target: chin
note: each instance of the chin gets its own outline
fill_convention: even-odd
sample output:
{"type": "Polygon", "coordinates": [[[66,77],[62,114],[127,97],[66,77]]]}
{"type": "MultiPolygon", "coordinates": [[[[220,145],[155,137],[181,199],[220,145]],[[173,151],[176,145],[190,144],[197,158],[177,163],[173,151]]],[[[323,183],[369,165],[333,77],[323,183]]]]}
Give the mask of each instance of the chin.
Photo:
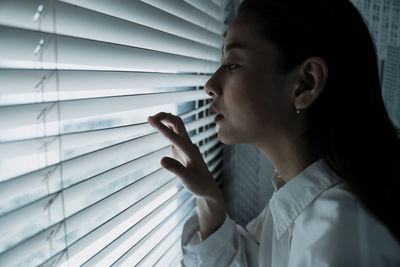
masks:
{"type": "Polygon", "coordinates": [[[232,138],[232,136],[225,136],[218,131],[218,138],[220,142],[226,145],[230,145],[242,143],[244,142],[241,142],[232,138]]]}

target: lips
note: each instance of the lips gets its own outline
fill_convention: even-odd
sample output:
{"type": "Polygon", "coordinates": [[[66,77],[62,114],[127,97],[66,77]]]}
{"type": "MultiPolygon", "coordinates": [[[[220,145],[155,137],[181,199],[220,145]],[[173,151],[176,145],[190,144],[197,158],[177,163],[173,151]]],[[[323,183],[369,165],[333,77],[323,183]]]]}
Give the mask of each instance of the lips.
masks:
{"type": "Polygon", "coordinates": [[[210,108],[209,108],[212,113],[217,113],[215,117],[214,118],[214,122],[216,122],[216,123],[223,118],[225,117],[223,115],[219,113],[217,109],[215,109],[215,107],[211,105],[210,108]]]}
{"type": "Polygon", "coordinates": [[[215,109],[215,107],[211,105],[209,109],[212,113],[216,113],[220,115],[223,115],[219,113],[217,109],[215,109]]]}
{"type": "Polygon", "coordinates": [[[224,118],[221,114],[217,114],[217,116],[215,116],[214,121],[215,122],[217,122],[224,118]]]}

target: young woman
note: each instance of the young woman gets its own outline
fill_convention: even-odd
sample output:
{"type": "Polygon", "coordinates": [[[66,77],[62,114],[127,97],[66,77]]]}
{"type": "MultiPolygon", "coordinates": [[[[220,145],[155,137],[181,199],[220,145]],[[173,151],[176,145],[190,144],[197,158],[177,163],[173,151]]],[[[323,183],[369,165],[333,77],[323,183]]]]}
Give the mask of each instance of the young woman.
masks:
{"type": "Polygon", "coordinates": [[[182,236],[183,262],[185,266],[308,266],[400,266],[400,223],[396,220],[400,202],[400,141],[384,107],[378,73],[376,52],[370,33],[360,14],[348,0],[246,0],[240,5],[238,14],[230,26],[225,40],[223,63],[206,84],[204,89],[214,100],[210,110],[220,114],[218,136],[221,142],[226,144],[247,143],[258,147],[265,153],[276,169],[272,179],[275,190],[271,199],[261,214],[244,228],[238,225],[226,214],[222,194],[202,158],[197,146],[192,143],[180,118],[169,113],[161,113],[149,118],[149,122],[171,141],[175,159],[165,157],[160,161],[163,167],[179,176],[183,184],[197,197],[198,213],[186,222],[182,236]]]}

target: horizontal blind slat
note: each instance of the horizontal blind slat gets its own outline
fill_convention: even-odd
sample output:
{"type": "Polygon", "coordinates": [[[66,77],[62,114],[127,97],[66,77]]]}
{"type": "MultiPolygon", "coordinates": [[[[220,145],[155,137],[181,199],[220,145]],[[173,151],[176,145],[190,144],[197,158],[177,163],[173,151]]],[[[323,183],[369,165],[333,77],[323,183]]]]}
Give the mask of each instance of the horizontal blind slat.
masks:
{"type": "Polygon", "coordinates": [[[211,0],[222,9],[225,10],[227,5],[230,1],[231,0],[211,0]]]}
{"type": "MultiPolygon", "coordinates": [[[[132,164],[128,164],[112,170],[98,176],[93,179],[88,180],[78,184],[78,185],[70,187],[63,191],[65,204],[65,213],[67,217],[91,205],[105,197],[126,186],[159,169],[160,165],[158,161],[153,162],[153,161],[147,163],[147,158],[145,157],[139,159],[132,164]],[[81,192],[85,192],[86,194],[82,196],[81,192]]],[[[19,214],[23,214],[24,212],[38,210],[42,207],[50,206],[51,203],[55,203],[55,200],[59,200],[59,192],[54,192],[48,196],[14,212],[10,215],[7,215],[1,219],[6,221],[13,220],[13,218],[19,214]],[[35,208],[37,205],[39,208],[35,208]]],[[[214,159],[209,155],[203,158],[207,165],[211,165],[210,162],[214,159]]],[[[9,186],[5,186],[3,192],[7,196],[7,190],[12,191],[16,191],[16,188],[12,188],[9,186]]],[[[169,151],[157,156],[158,159],[164,156],[173,156],[169,151]]],[[[0,223],[0,225],[6,225],[6,223],[0,223]]],[[[14,227],[13,230],[14,231],[19,227],[14,227]]],[[[2,229],[7,232],[5,227],[2,229]]],[[[49,208],[45,208],[44,212],[49,208]]],[[[41,219],[38,217],[34,219],[41,219]]]]}
{"type": "MultiPolygon", "coordinates": [[[[38,234],[15,247],[1,254],[0,261],[1,266],[11,266],[19,264],[25,266],[37,265],[49,259],[67,247],[65,236],[64,229],[68,229],[67,237],[75,240],[85,235],[89,232],[98,227],[98,225],[103,223],[122,212],[134,204],[143,197],[137,196],[126,190],[119,194],[120,200],[114,203],[115,204],[120,204],[109,210],[105,213],[106,204],[113,205],[113,198],[115,199],[115,195],[111,198],[107,198],[107,203],[103,203],[102,206],[97,205],[79,214],[46,229],[38,234]],[[48,243],[50,239],[51,250],[48,249],[48,243]],[[93,226],[93,221],[97,222],[93,226]],[[67,226],[64,228],[64,223],[67,226]],[[120,198],[125,197],[125,199],[120,198]]],[[[175,178],[164,184],[164,193],[166,187],[170,194],[176,194],[182,187],[175,178]]],[[[143,193],[142,195],[146,196],[152,191],[157,190],[156,186],[147,194],[143,193]]],[[[131,189],[132,192],[136,191],[131,189]]]]}
{"type": "MultiPolygon", "coordinates": [[[[81,180],[82,176],[90,177],[106,170],[132,160],[138,157],[159,149],[168,144],[167,139],[160,133],[156,132],[119,143],[107,147],[67,160],[63,161],[63,166],[64,184],[69,185],[81,180]],[[113,152],[116,155],[113,161],[109,159],[110,155],[114,155],[113,152]],[[105,165],[101,168],[98,167],[101,161],[105,165]],[[84,168],[84,171],[79,171],[75,168],[84,168]],[[127,151],[127,149],[133,149],[133,151],[127,151]],[[71,166],[76,169],[70,169],[71,166]],[[97,161],[93,159],[97,157],[97,161]],[[77,161],[81,162],[78,165],[77,161]],[[160,142],[158,143],[151,143],[153,142],[160,142]]],[[[15,169],[15,164],[11,165],[4,165],[2,160],[1,162],[2,172],[0,175],[0,181],[5,181],[17,176],[23,175],[48,166],[53,166],[46,163],[51,162],[52,161],[44,161],[40,163],[34,162],[20,169],[15,169]]],[[[189,133],[203,123],[205,124],[212,123],[212,119],[216,116],[208,116],[200,120],[187,123],[187,129],[189,133]]],[[[200,137],[192,137],[195,138],[203,138],[202,135],[208,135],[212,132],[209,131],[201,133],[200,137]]],[[[0,147],[6,148],[7,143],[1,146],[0,147]]],[[[8,162],[6,158],[4,162],[8,162]]]]}
{"type": "Polygon", "coordinates": [[[207,166],[214,175],[220,173],[222,160],[218,158],[223,148],[217,146],[215,128],[209,126],[215,116],[198,115],[193,108],[209,98],[204,91],[187,88],[171,88],[171,83],[157,89],[145,82],[151,75],[167,77],[191,76],[199,90],[198,80],[212,73],[219,67],[224,28],[223,11],[209,0],[199,4],[190,1],[168,0],[170,5],[155,7],[137,0],[125,1],[88,0],[83,2],[74,0],[57,1],[53,0],[21,0],[18,6],[15,1],[5,0],[0,2],[0,75],[14,74],[4,86],[6,94],[0,94],[0,115],[7,115],[6,128],[0,130],[0,151],[8,153],[7,157],[0,156],[0,190],[21,190],[14,194],[5,194],[8,203],[0,206],[0,234],[4,238],[0,244],[0,265],[20,264],[49,266],[70,263],[74,247],[79,264],[97,261],[113,253],[113,262],[155,263],[179,235],[180,228],[195,205],[193,196],[189,207],[188,200],[181,206],[171,200],[183,194],[183,188],[176,176],[159,166],[160,155],[171,156],[170,141],[161,134],[148,129],[147,116],[161,110],[173,113],[184,110],[201,119],[185,123],[192,142],[198,145],[207,166]],[[83,74],[89,85],[94,78],[89,74],[119,77],[122,72],[128,78],[116,84],[102,76],[106,84],[87,86],[76,78],[83,74]],[[19,86],[11,81],[24,73],[33,74],[20,84],[26,86],[13,92],[12,86],[19,86]],[[131,86],[134,72],[147,72],[148,76],[143,76],[143,85],[131,86]],[[114,229],[123,223],[132,222],[133,215],[138,224],[125,225],[125,231],[114,229]],[[114,233],[104,238],[106,226],[114,233]],[[4,232],[10,224],[14,226],[12,231],[4,232]],[[132,128],[137,129],[134,134],[126,132],[132,128]],[[135,39],[134,35],[145,36],[140,40],[135,39]],[[8,13],[16,13],[14,20],[8,13]],[[74,88],[74,82],[79,84],[80,88],[74,88]],[[36,188],[28,188],[33,183],[36,188]]]}
{"type": "MultiPolygon", "coordinates": [[[[105,129],[95,131],[81,132],[62,135],[57,138],[57,136],[23,140],[14,142],[0,143],[0,165],[6,165],[4,159],[12,165],[12,162],[25,162],[23,158],[29,158],[37,162],[42,158],[56,158],[51,161],[56,163],[68,160],[81,155],[88,153],[140,137],[154,132],[154,128],[147,123],[105,129]],[[61,142],[61,149],[58,142],[61,142]]],[[[188,118],[205,110],[207,106],[192,110],[196,112],[189,112],[179,115],[183,119],[188,118]]]]}
{"type": "Polygon", "coordinates": [[[119,0],[110,1],[88,0],[83,1],[77,0],[62,0],[62,2],[72,4],[99,12],[143,25],[169,33],[191,40],[211,46],[219,49],[223,46],[224,38],[221,36],[208,30],[182,19],[168,13],[138,0],[129,1],[119,0]]]}
{"type": "Polygon", "coordinates": [[[96,124],[105,123],[107,127],[112,127],[109,120],[123,120],[126,116],[129,120],[129,124],[147,122],[147,117],[161,110],[171,111],[177,104],[209,98],[203,90],[190,90],[186,91],[149,94],[96,99],[76,100],[61,102],[46,103],[17,106],[0,107],[0,123],[4,126],[0,131],[0,142],[8,142],[20,139],[36,138],[44,136],[49,136],[90,130],[97,127],[96,124]],[[20,132],[25,130],[30,132],[20,132]]]}
{"type": "MultiPolygon", "coordinates": [[[[139,2],[131,1],[128,5],[135,8],[135,18],[130,13],[128,20],[119,18],[113,14],[111,16],[85,8],[75,6],[57,1],[47,0],[40,1],[36,0],[19,0],[18,2],[11,0],[4,0],[0,2],[0,25],[9,26],[38,31],[98,40],[107,42],[111,42],[157,50],[173,53],[181,54],[182,53],[189,55],[189,51],[192,51],[192,56],[196,55],[200,58],[208,59],[220,57],[221,37],[215,33],[214,27],[218,28],[227,27],[216,23],[205,23],[203,18],[203,22],[194,26],[193,21],[180,19],[154,7],[139,2]],[[151,16],[155,13],[161,13],[160,26],[153,21],[146,26],[147,19],[142,16],[151,16]],[[184,25],[179,26],[183,31],[180,35],[175,32],[174,28],[169,28],[167,33],[164,24],[171,24],[175,25],[179,23],[184,25]],[[191,37],[194,33],[184,33],[189,29],[198,31],[194,35],[199,35],[196,41],[191,37]],[[144,38],[141,40],[135,40],[129,36],[134,33],[139,34],[144,38]],[[104,30],[103,36],[100,34],[99,30],[104,30]],[[165,46],[159,45],[160,39],[165,46]],[[42,7],[42,11],[38,12],[38,7],[42,7]],[[53,18],[53,10],[57,13],[53,18]],[[93,25],[95,21],[101,25],[93,25]],[[173,48],[174,43],[177,47],[173,48]],[[127,30],[131,27],[131,31],[127,30]]],[[[196,17],[208,17],[200,12],[192,12],[192,15],[196,17]]]]}
{"type": "Polygon", "coordinates": [[[190,40],[136,23],[124,20],[86,9],[59,2],[40,4],[46,9],[40,17],[40,23],[31,19],[36,11],[38,4],[30,0],[23,0],[15,1],[7,0],[0,2],[0,25],[10,26],[20,28],[76,37],[137,47],[165,52],[174,54],[187,56],[214,61],[220,61],[222,55],[220,49],[190,40]],[[54,5],[56,15],[53,27],[52,14],[48,9],[52,10],[54,5]]]}
{"type": "Polygon", "coordinates": [[[50,258],[56,253],[63,250],[66,247],[65,242],[65,235],[63,231],[63,222],[62,222],[49,228],[30,239],[25,241],[17,246],[9,250],[4,253],[0,254],[0,266],[36,266],[40,264],[50,258]],[[49,242],[51,245],[51,249],[49,249],[49,242]]]}
{"type": "MultiPolygon", "coordinates": [[[[220,4],[215,3],[214,1],[208,0],[199,1],[193,0],[183,0],[186,2],[197,8],[207,14],[208,14],[214,18],[222,23],[224,23],[225,20],[229,13],[223,9],[221,8],[220,4]]],[[[224,30],[219,32],[222,35],[226,29],[228,25],[224,25],[224,30]]]]}
{"type": "Polygon", "coordinates": [[[165,207],[153,216],[148,216],[137,225],[126,232],[106,248],[84,264],[83,266],[90,266],[98,264],[101,266],[108,266],[112,264],[127,252],[131,248],[139,247],[144,237],[154,229],[154,227],[160,226],[164,224],[164,220],[179,218],[183,217],[189,211],[195,207],[195,201],[194,197],[190,197],[179,207],[172,205],[168,207],[165,207]],[[139,246],[134,246],[138,244],[139,246]]]}
{"type": "MultiPolygon", "coordinates": [[[[157,190],[158,190],[153,196],[156,196],[162,192],[157,189],[164,187],[168,189],[164,193],[170,197],[178,193],[183,187],[175,176],[171,175],[165,177],[161,177],[162,170],[158,170],[159,179],[157,180],[153,179],[154,175],[149,176],[144,179],[139,181],[141,188],[144,192],[137,192],[138,185],[122,190],[116,194],[104,200],[106,202],[110,205],[110,209],[114,204],[119,205],[109,212],[103,212],[105,203],[99,203],[67,219],[68,234],[76,235],[68,240],[68,245],[70,246],[85,237],[97,228],[101,227],[110,220],[117,217],[131,207],[138,205],[143,200],[157,190]],[[86,220],[82,226],[82,220],[84,217],[86,220]],[[122,198],[126,196],[126,200],[122,198]]],[[[141,220],[142,216],[146,216],[153,210],[157,210],[153,207],[141,214],[131,214],[136,218],[133,222],[137,222],[141,220]]],[[[165,206],[163,203],[161,206],[165,206]]]]}
{"type": "Polygon", "coordinates": [[[67,100],[93,98],[112,96],[122,96],[177,91],[181,91],[186,87],[203,86],[210,77],[210,75],[159,73],[124,72],[106,71],[89,71],[59,70],[34,70],[12,69],[0,69],[0,78],[2,82],[0,85],[0,106],[46,102],[63,101],[67,100]]]}
{"type": "MultiPolygon", "coordinates": [[[[148,252],[146,256],[141,259],[139,263],[135,266],[141,267],[139,266],[154,266],[154,265],[161,257],[176,241],[181,236],[183,229],[183,227],[187,219],[194,213],[195,213],[195,210],[191,210],[193,211],[191,212],[186,216],[165,236],[152,248],[150,252],[148,252]]],[[[152,233],[153,236],[157,233],[152,233]]],[[[135,256],[136,258],[136,254],[135,252],[135,256]]],[[[157,242],[156,240],[154,243],[157,242]]]]}
{"type": "MultiPolygon", "coordinates": [[[[53,253],[51,256],[66,248],[65,242],[67,241],[69,245],[99,226],[101,224],[107,221],[135,203],[153,191],[167,182],[174,184],[175,192],[178,192],[182,186],[172,179],[170,174],[170,177],[160,177],[164,180],[159,180],[157,186],[150,188],[149,183],[155,184],[157,182],[151,180],[152,175],[147,179],[142,180],[137,184],[132,185],[124,190],[107,198],[103,203],[95,205],[90,208],[55,225],[50,226],[51,231],[50,232],[46,229],[29,238],[11,249],[1,254],[0,259],[7,258],[12,259],[12,255],[17,255],[20,251],[20,247],[26,244],[33,244],[36,242],[46,242],[42,239],[50,240],[48,238],[57,235],[58,244],[57,246],[58,250],[52,249],[51,253],[53,253]],[[133,194],[137,188],[146,189],[138,195],[133,194]],[[63,224],[66,224],[68,231],[66,235],[64,232],[63,224]],[[59,232],[54,232],[55,228],[59,232]],[[125,197],[125,199],[121,199],[121,197],[125,197]]],[[[48,246],[32,249],[31,255],[27,255],[26,258],[28,259],[37,254],[43,254],[42,250],[47,250],[48,246]]],[[[10,266],[8,265],[0,265],[3,266],[10,266]]]]}
{"type": "MultiPolygon", "coordinates": [[[[227,25],[220,21],[214,18],[211,14],[216,12],[217,7],[213,4],[213,9],[203,4],[200,4],[201,7],[205,7],[205,10],[211,9],[211,12],[204,12],[204,10],[197,8],[193,5],[181,0],[165,0],[161,1],[153,0],[140,0],[157,8],[168,12],[178,17],[195,24],[201,27],[210,29],[213,32],[219,35],[222,35],[226,29],[227,25]]],[[[209,2],[203,0],[200,2],[209,2]]]]}
{"type": "Polygon", "coordinates": [[[41,69],[45,68],[49,69],[53,69],[57,68],[56,59],[55,36],[56,35],[26,30],[3,26],[0,26],[0,68],[26,68],[41,69]]]}
{"type": "MultiPolygon", "coordinates": [[[[220,146],[218,147],[213,151],[209,153],[208,154],[208,155],[204,157],[204,160],[208,162],[213,160],[217,161],[219,158],[220,157],[217,157],[221,152],[223,149],[223,148],[224,147],[220,146]]],[[[210,167],[213,167],[213,165],[210,165],[210,167]]],[[[218,140],[217,137],[216,139],[218,140]]]]}
{"type": "MultiPolygon", "coordinates": [[[[137,266],[141,259],[151,252],[153,244],[159,244],[160,240],[166,238],[167,234],[171,234],[177,227],[176,225],[178,224],[178,231],[183,229],[183,223],[195,213],[195,208],[196,202],[194,196],[192,199],[192,203],[184,207],[180,207],[176,214],[173,218],[169,218],[159,225],[150,233],[143,239],[132,248],[122,257],[113,265],[118,266],[126,266],[126,264],[137,266]]],[[[158,249],[157,245],[154,249],[158,249]]]]}
{"type": "MultiPolygon", "coordinates": [[[[76,223],[75,222],[75,226],[74,226],[69,223],[71,219],[67,219],[68,230],[69,229],[75,229],[81,231],[83,227],[81,222],[83,221],[87,222],[91,219],[88,218],[98,217],[99,216],[99,212],[90,208],[91,212],[91,213],[84,212],[86,218],[81,217],[84,215],[78,213],[79,220],[74,216],[72,217],[76,223]]],[[[67,236],[75,236],[75,239],[77,234],[70,231],[67,236]]],[[[125,197],[119,196],[119,199],[123,199],[124,203],[126,202],[127,198],[128,197],[125,197]]],[[[102,207],[97,208],[103,210],[106,208],[102,207]]],[[[147,186],[149,189],[155,186],[147,186]]],[[[142,192],[142,190],[133,190],[135,191],[142,192]]],[[[107,202],[110,202],[115,203],[115,201],[108,200],[110,201],[107,202]]],[[[74,242],[73,240],[71,241],[70,239],[69,243],[74,242]]],[[[160,178],[164,176],[162,175],[161,174],[160,178]]],[[[159,181],[155,183],[159,184],[159,181]]],[[[101,205],[105,205],[103,202],[101,205]]],[[[85,231],[89,231],[91,230],[87,230],[85,231]]],[[[147,179],[150,180],[150,179],[151,178],[147,179]]],[[[154,180],[154,178],[151,179],[154,180]]]]}
{"type": "Polygon", "coordinates": [[[63,102],[60,102],[61,116],[60,120],[69,120],[81,117],[98,116],[98,115],[128,111],[134,109],[139,109],[166,104],[184,102],[200,100],[209,98],[204,90],[187,90],[189,91],[172,92],[148,94],[129,96],[121,96],[109,98],[90,99],[84,100],[75,100],[63,102]],[[102,107],[101,111],[98,110],[100,105],[102,107]]]}
{"type": "MultiPolygon", "coordinates": [[[[1,185],[0,190],[0,200],[0,214],[3,215],[28,204],[44,197],[49,194],[55,193],[62,189],[60,181],[61,174],[59,166],[55,166],[47,171],[41,171],[43,170],[10,181],[1,185]]],[[[149,153],[136,159],[111,169],[92,177],[91,179],[86,180],[88,184],[95,183],[94,188],[98,187],[101,188],[100,180],[109,181],[114,181],[112,177],[127,177],[134,172],[143,173],[160,166],[159,163],[159,159],[165,156],[172,156],[170,146],[168,146],[149,153]]],[[[71,188],[67,184],[63,184],[63,189],[71,188]]],[[[205,151],[201,145],[200,147],[200,151],[205,151]]],[[[207,162],[209,158],[205,157],[205,161],[207,162]]],[[[82,184],[85,180],[81,180],[82,184]]]]}
{"type": "MultiPolygon", "coordinates": [[[[56,192],[61,189],[60,180],[61,175],[59,166],[55,165],[14,179],[2,184],[0,188],[1,192],[0,196],[1,200],[0,205],[0,215],[16,208],[21,205],[25,205],[30,202],[40,198],[46,194],[56,192]],[[29,190],[29,194],[22,193],[29,190]]],[[[143,165],[140,166],[146,167],[146,163],[150,163],[157,159],[167,155],[169,148],[169,146],[147,154],[138,158],[130,163],[124,163],[120,165],[121,167],[125,165],[135,168],[137,162],[143,165]]],[[[207,138],[214,133],[209,131],[206,135],[202,133],[201,138],[207,138]]],[[[201,140],[194,136],[193,139],[195,141],[201,140]]],[[[203,146],[200,146],[200,151],[204,151],[203,146]]],[[[68,186],[64,184],[64,189],[68,186]]],[[[75,167],[78,168],[80,164],[75,167]]],[[[117,164],[117,169],[119,168],[117,164]]]]}
{"type": "MultiPolygon", "coordinates": [[[[202,153],[207,150],[212,149],[210,148],[214,147],[220,142],[218,138],[213,138],[209,140],[207,140],[209,141],[205,144],[201,146],[199,146],[200,150],[201,154],[202,153]]],[[[217,150],[221,150],[224,148],[220,147],[222,148],[217,148],[217,150]]],[[[206,158],[209,157],[210,153],[209,155],[208,154],[206,158]]]]}
{"type": "MultiPolygon", "coordinates": [[[[140,179],[144,176],[160,170],[160,163],[157,161],[151,161],[147,160],[143,157],[135,161],[135,167],[128,164],[112,170],[98,176],[93,179],[87,180],[74,186],[70,187],[64,191],[64,198],[66,202],[65,207],[65,212],[67,217],[101,200],[108,195],[110,195],[121,188],[140,179]],[[88,195],[93,195],[89,200],[87,196],[82,196],[80,192],[87,192],[88,195]],[[91,193],[99,192],[99,191],[103,193],[99,193],[95,196],[91,193]],[[111,183],[112,176],[114,178],[111,183]]],[[[204,161],[209,164],[211,169],[215,169],[214,165],[219,165],[211,162],[220,150],[218,149],[204,158],[204,161]]],[[[169,151],[162,156],[158,156],[158,159],[167,156],[173,157],[171,151],[169,151]]]]}
{"type": "Polygon", "coordinates": [[[98,41],[86,40],[62,36],[57,36],[58,54],[58,60],[57,65],[59,69],[67,68],[72,69],[116,70],[124,70],[135,71],[175,73],[180,72],[192,72],[213,73],[218,67],[219,61],[204,60],[186,56],[182,56],[166,53],[138,48],[99,42],[98,41]]]}
{"type": "Polygon", "coordinates": [[[220,164],[223,162],[223,158],[218,158],[217,160],[213,161],[214,162],[210,164],[209,168],[210,172],[213,172],[218,166],[220,164]]]}
{"type": "Polygon", "coordinates": [[[179,253],[183,253],[181,251],[181,236],[179,236],[179,237],[169,248],[160,258],[153,266],[158,267],[171,266],[171,264],[172,262],[179,253]]]}
{"type": "Polygon", "coordinates": [[[222,9],[223,9],[222,4],[223,0],[211,0],[211,1],[221,8],[222,9]]]}
{"type": "MultiPolygon", "coordinates": [[[[109,172],[105,173],[107,176],[100,176],[88,181],[68,188],[62,192],[65,210],[65,216],[69,217],[91,206],[102,205],[110,200],[104,201],[103,199],[112,195],[117,191],[123,192],[128,190],[133,186],[142,194],[149,191],[162,181],[165,182],[173,177],[170,173],[163,169],[159,169],[160,163],[147,163],[148,166],[155,165],[150,168],[144,168],[146,160],[140,162],[136,162],[136,167],[127,165],[109,172]],[[145,182],[146,186],[139,190],[139,186],[145,182]],[[146,178],[142,177],[146,174],[146,178]],[[85,191],[85,194],[80,193],[85,191]]],[[[0,218],[0,230],[4,243],[11,247],[22,240],[27,238],[26,226],[30,224],[30,235],[31,235],[62,220],[62,215],[61,192],[56,192],[32,204],[0,218]],[[15,221],[11,232],[7,226],[15,221]],[[42,211],[41,215],[37,211],[42,211]],[[48,217],[51,217],[51,222],[48,217]]],[[[77,233],[67,235],[77,237],[77,233]]],[[[211,159],[204,159],[207,164],[211,159]]],[[[68,243],[75,242],[68,239],[68,243]]],[[[9,248],[0,248],[2,251],[9,248]]],[[[172,156],[170,150],[168,156],[172,156]]],[[[76,227],[82,227],[79,223],[76,227]]],[[[84,219],[87,223],[88,218],[84,219]]],[[[71,229],[70,225],[67,229],[71,229]]]]}
{"type": "Polygon", "coordinates": [[[113,43],[137,47],[197,58],[213,61],[220,61],[222,55],[220,49],[190,40],[136,23],[120,19],[82,8],[76,7],[63,3],[56,3],[56,33],[58,34],[113,43]]]}
{"type": "Polygon", "coordinates": [[[13,246],[35,234],[59,222],[63,219],[62,204],[60,194],[52,194],[37,202],[4,216],[0,217],[0,231],[2,239],[0,250],[1,253],[13,247],[13,246]]]}
{"type": "Polygon", "coordinates": [[[69,260],[69,264],[73,266],[77,266],[82,264],[106,247],[111,242],[116,239],[126,231],[158,208],[166,203],[174,201],[179,201],[180,196],[188,192],[182,188],[177,192],[178,179],[176,177],[175,179],[167,183],[127,209],[91,232],[78,240],[68,248],[69,260]]]}
{"type": "Polygon", "coordinates": [[[0,25],[16,27],[27,29],[40,31],[47,32],[54,32],[54,18],[53,10],[55,2],[52,0],[20,0],[16,1],[10,0],[2,0],[0,3],[0,25]]]}
{"type": "MultiPolygon", "coordinates": [[[[64,191],[65,209],[65,215],[70,216],[84,209],[89,206],[101,201],[106,197],[136,181],[140,180],[144,176],[151,175],[156,172],[160,172],[160,175],[165,175],[165,173],[160,171],[160,164],[158,160],[144,165],[145,166],[139,164],[143,162],[136,162],[136,168],[132,168],[129,173],[129,165],[115,169],[91,179],[78,184],[69,188],[64,191]],[[82,196],[81,192],[87,192],[87,196],[82,196]],[[125,170],[125,173],[121,172],[125,170]]],[[[204,160],[209,165],[212,171],[219,164],[218,159],[213,161],[213,157],[205,157],[204,160]]],[[[172,153],[168,152],[165,156],[173,157],[172,153]]]]}
{"type": "Polygon", "coordinates": [[[179,253],[171,263],[171,265],[169,266],[174,267],[184,267],[181,262],[183,260],[183,256],[182,253],[179,253]]]}
{"type": "MultiPolygon", "coordinates": [[[[115,236],[115,240],[87,261],[86,260],[85,265],[92,266],[101,263],[101,266],[107,266],[113,263],[117,259],[125,252],[123,248],[127,249],[127,244],[129,244],[128,247],[133,246],[150,231],[158,224],[164,219],[169,217],[173,212],[173,211],[186,202],[187,202],[188,198],[190,199],[190,195],[186,194],[182,196],[176,195],[176,197],[170,199],[158,207],[152,212],[147,216],[142,219],[137,223],[128,228],[125,228],[123,232],[119,236],[115,236]],[[184,202],[177,202],[178,196],[180,199],[184,199],[184,202]]],[[[186,192],[186,189],[183,190],[186,192]]]]}
{"type": "MultiPolygon", "coordinates": [[[[73,138],[81,135],[83,136],[93,134],[94,137],[99,135],[101,136],[113,133],[115,132],[119,137],[118,131],[125,128],[133,127],[134,132],[146,134],[152,127],[147,126],[147,115],[143,113],[141,114],[142,118],[137,118],[125,117],[132,114],[128,113],[117,113],[112,116],[113,120],[110,121],[110,117],[100,116],[88,122],[91,125],[81,124],[76,125],[72,124],[64,124],[69,126],[61,131],[61,136],[58,130],[54,134],[46,133],[42,129],[42,132],[31,134],[19,134],[14,131],[12,135],[10,133],[6,136],[6,129],[2,132],[0,144],[7,144],[27,142],[34,140],[44,140],[47,138],[60,136],[60,138],[73,138]],[[106,123],[100,124],[94,124],[96,122],[107,119],[106,123]]],[[[190,101],[185,103],[159,105],[155,107],[149,107],[142,109],[146,114],[152,115],[161,111],[173,113],[177,113],[178,110],[187,110],[189,105],[190,110],[180,115],[183,119],[188,118],[206,110],[210,107],[210,103],[194,110],[194,102],[190,101]]],[[[38,124],[44,127],[45,122],[40,122],[45,119],[41,117],[51,111],[45,106],[40,106],[44,109],[36,114],[39,120],[38,124]]],[[[18,124],[14,124],[14,128],[7,131],[13,131],[18,124]]],[[[30,107],[39,107],[39,105],[34,105],[30,107]]],[[[78,145],[72,145],[69,147],[75,147],[78,145]]],[[[8,123],[9,125],[13,125],[12,123],[8,123]]],[[[2,109],[0,106],[0,113],[2,109]]]]}
{"type": "Polygon", "coordinates": [[[1,39],[0,46],[0,68],[61,69],[104,70],[124,71],[169,72],[175,73],[180,72],[193,72],[212,73],[218,68],[219,62],[199,59],[144,49],[77,38],[8,27],[4,26],[0,26],[1,39]],[[57,42],[57,51],[55,48],[55,42],[57,42]]]}

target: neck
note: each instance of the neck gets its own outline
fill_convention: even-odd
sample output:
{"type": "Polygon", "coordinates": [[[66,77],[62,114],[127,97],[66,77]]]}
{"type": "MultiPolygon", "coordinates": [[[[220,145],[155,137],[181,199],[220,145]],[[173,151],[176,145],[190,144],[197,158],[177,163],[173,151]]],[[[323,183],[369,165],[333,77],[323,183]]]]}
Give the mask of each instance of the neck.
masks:
{"type": "Polygon", "coordinates": [[[296,176],[311,164],[320,158],[314,154],[310,151],[310,147],[307,143],[304,138],[302,139],[297,139],[297,143],[287,141],[275,142],[272,144],[268,143],[268,145],[258,146],[269,159],[275,168],[276,170],[286,183],[296,176]]]}

